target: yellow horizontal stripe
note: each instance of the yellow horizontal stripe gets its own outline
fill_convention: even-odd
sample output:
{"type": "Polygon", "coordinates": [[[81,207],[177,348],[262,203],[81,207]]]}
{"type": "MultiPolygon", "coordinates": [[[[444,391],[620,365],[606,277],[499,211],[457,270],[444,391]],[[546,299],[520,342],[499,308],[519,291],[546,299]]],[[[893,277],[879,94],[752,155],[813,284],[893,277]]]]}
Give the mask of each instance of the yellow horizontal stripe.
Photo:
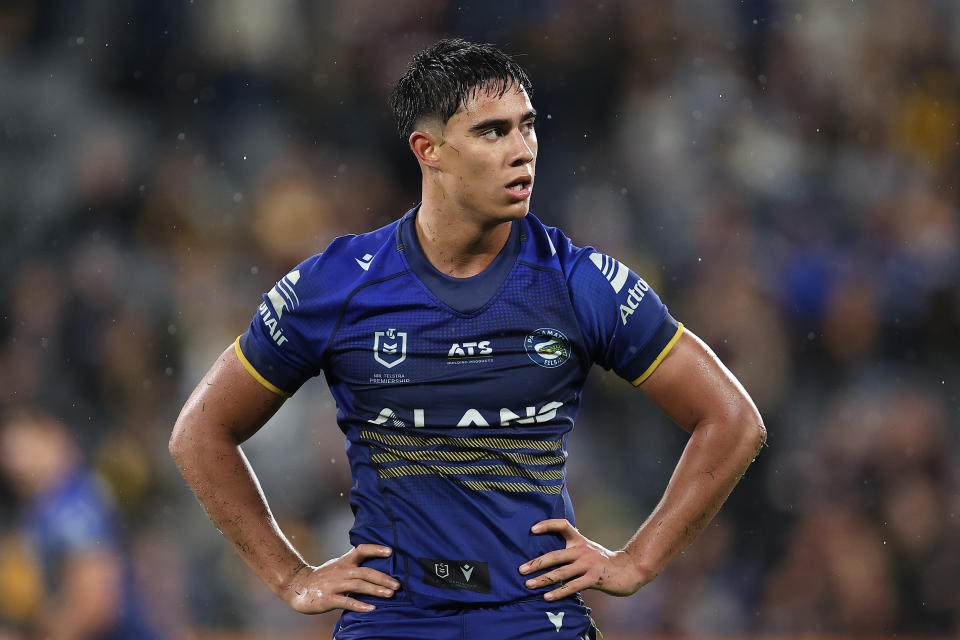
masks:
{"type": "Polygon", "coordinates": [[[682,323],[678,323],[677,329],[674,335],[651,365],[646,369],[644,373],[632,382],[633,386],[638,386],[644,382],[656,369],[673,348],[683,332],[684,328],[682,323]]]}
{"type": "MultiPolygon", "coordinates": [[[[559,495],[562,489],[562,485],[550,485],[542,486],[521,482],[481,481],[467,480],[451,477],[448,478],[470,489],[481,491],[496,491],[518,493],[544,493],[554,495],[559,495]]],[[[412,476],[433,475],[438,475],[430,468],[418,466],[409,466],[405,467],[397,467],[378,470],[379,478],[386,479],[412,476]]]]}
{"type": "Polygon", "coordinates": [[[290,397],[291,394],[284,391],[267,380],[256,370],[243,353],[239,343],[239,336],[234,343],[235,351],[239,360],[249,373],[264,387],[274,393],[283,397],[290,397]]]}
{"type": "MultiPolygon", "coordinates": [[[[534,480],[563,480],[563,471],[556,469],[542,471],[525,469],[511,465],[499,464],[468,466],[425,465],[419,462],[417,466],[427,468],[440,475],[487,475],[516,476],[534,480]]],[[[388,454],[376,454],[370,458],[374,463],[393,462],[407,462],[407,460],[388,454]]],[[[407,466],[384,469],[385,471],[410,468],[407,466]]]]}
{"type": "Polygon", "coordinates": [[[361,431],[360,437],[374,440],[388,445],[411,446],[423,447],[441,445],[460,447],[508,449],[530,449],[548,451],[556,451],[562,448],[562,441],[549,441],[495,438],[425,437],[396,434],[383,434],[371,431],[361,431]]]}
{"type": "Polygon", "coordinates": [[[462,481],[462,484],[472,489],[482,491],[501,491],[517,493],[530,493],[535,492],[555,495],[559,495],[562,489],[562,485],[537,486],[524,483],[512,482],[480,481],[462,481]]]}
{"type": "Polygon", "coordinates": [[[375,463],[380,463],[400,461],[414,461],[425,460],[451,462],[489,461],[494,462],[505,461],[511,463],[527,465],[562,465],[566,460],[560,456],[537,456],[526,454],[506,452],[462,451],[417,451],[401,450],[387,447],[385,450],[393,453],[380,453],[371,455],[371,460],[375,463]]]}

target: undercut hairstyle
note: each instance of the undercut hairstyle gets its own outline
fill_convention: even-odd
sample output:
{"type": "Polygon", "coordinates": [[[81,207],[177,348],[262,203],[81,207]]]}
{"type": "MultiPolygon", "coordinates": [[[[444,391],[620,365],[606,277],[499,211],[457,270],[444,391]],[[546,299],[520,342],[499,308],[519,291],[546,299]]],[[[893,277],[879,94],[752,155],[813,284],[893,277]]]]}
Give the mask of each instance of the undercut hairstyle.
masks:
{"type": "Polygon", "coordinates": [[[532,85],[525,71],[509,56],[491,44],[478,44],[459,39],[443,39],[412,58],[405,73],[396,83],[390,100],[397,122],[397,131],[404,139],[408,138],[422,118],[437,117],[443,125],[481,90],[492,96],[501,97],[513,87],[521,87],[532,97],[532,85]]]}

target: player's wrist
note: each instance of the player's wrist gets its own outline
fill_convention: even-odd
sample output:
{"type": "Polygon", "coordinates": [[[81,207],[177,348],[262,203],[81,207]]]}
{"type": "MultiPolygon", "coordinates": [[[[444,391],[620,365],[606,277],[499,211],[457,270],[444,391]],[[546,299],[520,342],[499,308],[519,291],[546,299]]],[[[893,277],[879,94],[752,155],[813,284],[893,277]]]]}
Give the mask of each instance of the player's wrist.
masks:
{"type": "Polygon", "coordinates": [[[635,550],[628,547],[617,552],[626,573],[630,592],[634,593],[654,579],[658,575],[659,571],[644,561],[643,555],[639,553],[635,550]]]}
{"type": "Polygon", "coordinates": [[[301,559],[297,559],[294,563],[283,569],[278,571],[267,581],[270,588],[277,596],[286,601],[293,595],[294,589],[297,582],[311,567],[301,559]]]}

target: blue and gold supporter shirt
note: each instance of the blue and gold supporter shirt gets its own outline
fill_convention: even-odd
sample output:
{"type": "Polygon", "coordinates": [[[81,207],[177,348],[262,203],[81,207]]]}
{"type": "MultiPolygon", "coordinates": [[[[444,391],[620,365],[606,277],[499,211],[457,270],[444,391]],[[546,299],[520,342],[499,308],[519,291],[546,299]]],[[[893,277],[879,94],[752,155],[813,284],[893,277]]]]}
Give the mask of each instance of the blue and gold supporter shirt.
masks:
{"type": "MultiPolygon", "coordinates": [[[[107,553],[115,557],[122,567],[121,592],[117,604],[116,618],[110,628],[89,637],[93,640],[158,640],[159,636],[149,629],[127,555],[121,544],[121,537],[112,507],[99,484],[88,470],[77,468],[67,474],[50,489],[36,497],[25,514],[24,526],[42,571],[50,599],[55,600],[63,580],[63,574],[71,558],[90,552],[107,553]]],[[[51,608],[47,615],[57,616],[56,608],[51,608]]]]}
{"type": "Polygon", "coordinates": [[[352,544],[371,543],[393,547],[392,557],[367,561],[366,565],[396,577],[404,586],[393,598],[425,609],[515,601],[533,596],[518,568],[524,562],[565,545],[560,536],[531,534],[530,527],[542,519],[575,517],[565,483],[566,439],[576,420],[583,383],[593,362],[638,385],[650,375],[676,342],[683,330],[646,282],[617,260],[589,248],[577,248],[557,229],[545,226],[531,214],[514,222],[506,245],[484,273],[457,280],[438,272],[423,255],[414,230],[415,208],[398,221],[368,234],[338,238],[324,252],[301,263],[264,296],[248,331],[236,340],[236,354],[254,377],[277,394],[291,395],[309,378],[323,372],[335,398],[354,483],[349,498],[356,519],[349,538],[352,544]]]}

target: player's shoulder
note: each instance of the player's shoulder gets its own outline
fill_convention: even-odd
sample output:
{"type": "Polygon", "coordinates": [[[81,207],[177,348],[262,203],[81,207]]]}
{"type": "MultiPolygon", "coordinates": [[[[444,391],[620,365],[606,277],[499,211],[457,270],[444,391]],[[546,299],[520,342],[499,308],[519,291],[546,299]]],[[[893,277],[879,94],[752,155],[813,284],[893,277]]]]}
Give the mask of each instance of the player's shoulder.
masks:
{"type": "Polygon", "coordinates": [[[545,224],[532,214],[528,214],[525,218],[527,240],[523,258],[543,268],[552,268],[563,273],[568,280],[581,261],[589,257],[597,251],[590,246],[582,247],[578,246],[559,228],[545,224]]]}
{"type": "Polygon", "coordinates": [[[330,298],[342,298],[369,282],[383,278],[404,270],[405,266],[399,257],[396,238],[399,219],[378,229],[362,234],[353,234],[337,237],[320,253],[314,255],[299,264],[278,283],[278,287],[294,289],[302,296],[330,298]]]}
{"type": "Polygon", "coordinates": [[[594,287],[599,287],[605,283],[609,284],[613,293],[618,294],[634,280],[639,279],[644,287],[648,285],[637,275],[632,273],[628,266],[616,258],[588,245],[579,247],[561,229],[544,224],[532,214],[528,214],[527,228],[529,249],[527,254],[542,267],[551,267],[562,272],[567,281],[576,289],[590,290],[594,287]]]}
{"type": "Polygon", "coordinates": [[[589,247],[579,247],[559,228],[545,224],[532,213],[528,213],[524,219],[525,239],[524,248],[520,258],[541,268],[550,268],[562,272],[568,278],[576,263],[593,250],[589,247]]]}

